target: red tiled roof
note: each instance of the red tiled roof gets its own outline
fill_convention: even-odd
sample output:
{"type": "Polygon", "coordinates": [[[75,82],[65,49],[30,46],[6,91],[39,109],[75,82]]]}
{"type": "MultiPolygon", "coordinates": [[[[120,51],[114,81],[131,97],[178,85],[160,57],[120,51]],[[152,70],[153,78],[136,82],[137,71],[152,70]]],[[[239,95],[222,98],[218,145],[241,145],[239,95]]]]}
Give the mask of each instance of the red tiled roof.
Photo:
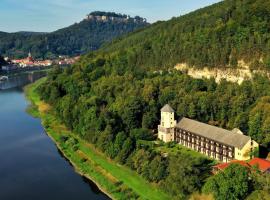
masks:
{"type": "Polygon", "coordinates": [[[244,161],[234,160],[229,163],[222,163],[215,166],[213,167],[220,170],[223,170],[230,166],[232,164],[239,164],[246,167],[250,167],[250,165],[244,161]]]}
{"type": "Polygon", "coordinates": [[[258,166],[259,170],[263,172],[264,172],[269,169],[270,169],[270,161],[263,159],[257,158],[253,158],[249,163],[249,165],[254,166],[258,166]]]}

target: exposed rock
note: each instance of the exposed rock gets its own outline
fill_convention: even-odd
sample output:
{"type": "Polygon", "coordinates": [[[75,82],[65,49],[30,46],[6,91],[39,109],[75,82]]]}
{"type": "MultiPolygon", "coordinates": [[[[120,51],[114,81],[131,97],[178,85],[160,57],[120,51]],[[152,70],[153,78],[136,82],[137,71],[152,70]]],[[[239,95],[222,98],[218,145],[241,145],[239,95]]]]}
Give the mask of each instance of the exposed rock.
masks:
{"type": "Polygon", "coordinates": [[[241,61],[238,62],[238,67],[236,68],[211,68],[207,67],[201,68],[191,67],[189,66],[185,63],[181,63],[176,65],[175,68],[176,69],[188,74],[190,76],[197,79],[208,78],[206,79],[214,78],[217,83],[220,83],[221,80],[224,79],[230,82],[232,82],[240,84],[245,80],[252,80],[255,74],[259,74],[268,76],[269,79],[270,77],[270,73],[264,70],[253,70],[253,72],[245,62],[241,60],[241,61]]]}

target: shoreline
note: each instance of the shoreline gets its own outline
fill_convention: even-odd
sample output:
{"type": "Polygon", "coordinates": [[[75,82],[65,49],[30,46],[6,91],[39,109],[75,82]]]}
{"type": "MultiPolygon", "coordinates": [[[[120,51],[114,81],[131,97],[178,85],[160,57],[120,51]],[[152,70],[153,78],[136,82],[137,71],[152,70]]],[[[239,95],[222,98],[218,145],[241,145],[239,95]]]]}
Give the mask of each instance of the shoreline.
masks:
{"type": "Polygon", "coordinates": [[[53,141],[57,148],[63,155],[73,167],[75,172],[81,176],[86,178],[90,181],[94,183],[102,193],[103,193],[111,199],[114,200],[115,198],[107,191],[96,181],[91,177],[87,174],[82,172],[76,165],[66,154],[62,149],[57,141],[44,129],[48,137],[53,141]]]}
{"type": "Polygon", "coordinates": [[[28,111],[30,115],[40,119],[45,132],[55,144],[58,149],[73,167],[76,173],[94,183],[101,192],[109,198],[114,200],[127,199],[134,199],[168,200],[172,199],[172,197],[162,191],[155,185],[148,182],[134,171],[124,165],[120,165],[116,162],[110,159],[96,148],[95,146],[82,139],[64,126],[54,115],[50,105],[42,101],[39,97],[35,89],[47,79],[43,78],[27,86],[24,89],[25,95],[29,102],[30,102],[28,111]]]}
{"type": "MultiPolygon", "coordinates": [[[[29,114],[32,116],[40,119],[42,126],[47,136],[52,140],[56,147],[62,154],[67,161],[71,164],[75,172],[82,177],[83,177],[94,183],[100,191],[101,192],[109,198],[113,200],[115,200],[115,199],[107,190],[102,187],[100,183],[99,183],[92,177],[86,173],[85,173],[78,167],[76,163],[72,161],[72,159],[67,156],[66,152],[64,152],[61,146],[57,140],[48,132],[44,126],[44,124],[43,120],[41,116],[41,112],[39,111],[38,106],[30,97],[29,92],[28,94],[27,89],[24,89],[25,96],[28,101],[29,101],[30,105],[30,106],[34,106],[37,108],[34,108],[37,113],[35,114],[29,114]],[[38,116],[35,115],[38,113],[38,116]]],[[[31,86],[36,83],[32,83],[32,84],[25,86],[25,88],[27,87],[31,87],[31,86]]],[[[32,108],[33,110],[33,107],[32,108]]]]}

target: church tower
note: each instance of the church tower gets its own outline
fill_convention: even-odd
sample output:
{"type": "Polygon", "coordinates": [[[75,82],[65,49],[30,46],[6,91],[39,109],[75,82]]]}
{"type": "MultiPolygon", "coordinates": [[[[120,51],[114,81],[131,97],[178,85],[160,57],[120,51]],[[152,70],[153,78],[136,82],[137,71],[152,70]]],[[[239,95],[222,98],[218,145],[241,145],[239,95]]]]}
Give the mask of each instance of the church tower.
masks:
{"type": "Polygon", "coordinates": [[[34,60],[30,51],[29,50],[28,57],[27,58],[28,62],[33,62],[34,60]]]}
{"type": "Polygon", "coordinates": [[[161,109],[161,119],[160,124],[158,127],[158,138],[163,141],[165,142],[169,142],[174,141],[174,128],[176,125],[176,121],[174,118],[175,111],[167,104],[161,109]]]}

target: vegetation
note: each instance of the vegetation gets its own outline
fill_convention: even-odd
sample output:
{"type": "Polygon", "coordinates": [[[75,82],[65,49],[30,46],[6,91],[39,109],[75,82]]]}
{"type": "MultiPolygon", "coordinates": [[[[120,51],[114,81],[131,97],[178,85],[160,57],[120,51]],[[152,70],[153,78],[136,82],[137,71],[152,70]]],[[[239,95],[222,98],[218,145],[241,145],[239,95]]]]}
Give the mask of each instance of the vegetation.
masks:
{"type": "Polygon", "coordinates": [[[66,28],[61,29],[51,33],[38,33],[26,32],[8,33],[0,32],[0,52],[4,55],[11,57],[19,57],[17,58],[25,57],[30,50],[35,58],[53,58],[59,55],[76,55],[84,53],[98,49],[101,45],[119,36],[133,31],[140,28],[144,27],[148,25],[146,22],[135,22],[131,20],[126,22],[116,21],[108,21],[108,22],[88,20],[84,20],[79,23],[76,23],[66,28]]]}
{"type": "Polygon", "coordinates": [[[258,68],[269,69],[270,65],[270,59],[269,54],[270,48],[270,33],[268,24],[270,19],[270,3],[266,0],[226,0],[221,2],[180,17],[171,20],[166,22],[159,22],[143,30],[122,39],[116,40],[111,45],[107,45],[106,51],[113,52],[127,52],[132,65],[154,70],[171,68],[179,63],[186,63],[190,66],[203,67],[228,67],[235,68],[237,65],[237,61],[243,60],[250,65],[253,70],[258,68]]]}
{"type": "Polygon", "coordinates": [[[270,178],[269,174],[262,174],[258,172],[254,169],[251,170],[246,167],[242,166],[238,164],[232,164],[222,172],[221,172],[216,175],[209,178],[203,188],[203,193],[209,194],[213,194],[216,200],[239,199],[268,199],[270,191],[269,184],[270,178]],[[252,194],[251,191],[255,191],[252,194]]]}
{"type": "Polygon", "coordinates": [[[78,137],[61,124],[55,116],[51,107],[47,104],[41,101],[37,92],[37,87],[46,80],[41,78],[41,80],[31,85],[27,86],[26,91],[27,97],[32,103],[32,109],[35,109],[34,114],[42,119],[42,123],[48,134],[56,143],[58,147],[71,162],[80,174],[87,177],[95,182],[108,194],[113,198],[118,199],[148,199],[161,200],[172,199],[167,194],[157,189],[157,185],[150,184],[127,167],[116,164],[115,162],[109,159],[103,154],[100,152],[93,146],[78,137]]]}
{"type": "Polygon", "coordinates": [[[248,177],[249,172],[248,168],[242,166],[238,164],[233,164],[224,170],[224,173],[220,173],[215,176],[211,177],[206,183],[204,186],[203,191],[205,193],[214,193],[214,196],[216,200],[237,199],[245,199],[245,197],[247,197],[249,190],[251,187],[251,182],[249,179],[249,175],[248,177]]]}
{"type": "Polygon", "coordinates": [[[269,43],[267,39],[269,35],[268,28],[264,24],[269,18],[269,2],[261,0],[228,0],[194,12],[182,17],[159,23],[121,39],[116,40],[98,51],[90,53],[83,58],[71,68],[63,70],[57,68],[51,72],[46,82],[38,88],[38,93],[42,99],[53,107],[57,119],[71,130],[78,138],[82,138],[93,145],[113,160],[134,170],[150,183],[155,184],[162,190],[177,199],[185,199],[195,192],[203,191],[221,199],[244,199],[256,190],[268,191],[259,179],[254,176],[251,184],[247,170],[237,166],[233,166],[221,174],[208,179],[210,167],[214,162],[205,157],[196,154],[190,153],[184,148],[176,149],[174,144],[157,144],[153,142],[160,115],[159,109],[168,102],[176,111],[177,118],[186,117],[229,129],[237,127],[268,149],[270,142],[270,130],[269,125],[270,111],[269,107],[270,97],[270,80],[266,77],[257,76],[251,81],[244,81],[241,85],[224,81],[217,85],[213,79],[207,80],[197,80],[172,69],[165,70],[180,62],[185,62],[190,65],[215,67],[224,66],[236,67],[237,61],[243,59],[247,62],[252,63],[257,62],[256,68],[267,67],[265,60],[267,56],[269,43]],[[222,176],[229,178],[221,186],[217,182],[222,176]],[[236,179],[241,180],[243,189],[239,189],[240,184],[236,179]]]}
{"type": "MultiPolygon", "coordinates": [[[[58,68],[51,72],[47,81],[38,88],[40,96],[54,107],[57,117],[78,136],[93,144],[109,157],[122,164],[128,166],[149,181],[155,183],[163,190],[178,199],[184,199],[194,192],[200,190],[209,176],[212,162],[205,157],[184,148],[179,148],[173,144],[156,144],[152,141],[154,137],[152,130],[158,126],[159,110],[168,101],[175,109],[178,117],[185,116],[228,128],[239,127],[267,147],[269,143],[268,138],[269,132],[258,132],[255,137],[252,131],[259,124],[253,123],[253,109],[261,108],[260,104],[267,104],[269,93],[269,79],[258,76],[253,82],[245,81],[242,85],[226,82],[217,85],[213,80],[195,80],[176,71],[168,73],[146,73],[142,74],[131,71],[122,75],[114,74],[113,60],[103,61],[95,58],[85,67],[79,67],[69,68],[63,71],[58,68]],[[169,153],[168,157],[164,157],[164,153],[169,153]]],[[[267,110],[262,111],[260,124],[265,119],[264,115],[268,114],[267,110]]],[[[252,190],[248,190],[246,194],[250,194],[252,190]]]]}

